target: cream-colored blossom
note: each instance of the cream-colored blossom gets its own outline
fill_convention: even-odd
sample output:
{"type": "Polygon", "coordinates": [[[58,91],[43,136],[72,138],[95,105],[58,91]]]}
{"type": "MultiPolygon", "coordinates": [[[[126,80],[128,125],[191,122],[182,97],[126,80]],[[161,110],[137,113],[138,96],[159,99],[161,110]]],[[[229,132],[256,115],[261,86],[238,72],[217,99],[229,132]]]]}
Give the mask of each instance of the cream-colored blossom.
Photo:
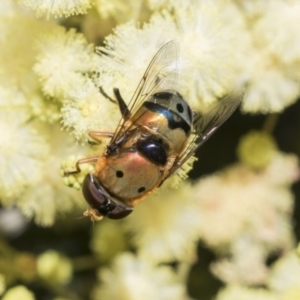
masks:
{"type": "Polygon", "coordinates": [[[107,55],[100,54],[98,66],[100,74],[98,81],[98,85],[103,87],[106,92],[110,94],[114,87],[119,88],[122,95],[125,101],[129,102],[143,75],[156,52],[166,43],[171,40],[176,38],[177,33],[174,21],[170,15],[166,14],[165,16],[157,15],[152,18],[150,22],[145,24],[143,28],[139,28],[132,22],[119,26],[115,30],[113,35],[109,35],[104,41],[106,46],[97,49],[103,52],[107,55]],[[168,33],[160,29],[162,28],[168,28],[168,33]]]}
{"type": "Polygon", "coordinates": [[[256,11],[248,21],[249,31],[252,37],[252,43],[254,47],[252,58],[245,60],[243,75],[247,83],[247,89],[243,104],[243,108],[245,112],[280,112],[286,107],[295,102],[299,96],[300,90],[298,82],[300,77],[299,61],[300,57],[299,52],[299,30],[297,26],[294,26],[299,14],[300,8],[298,1],[286,1],[279,0],[275,1],[251,1],[256,4],[246,4],[247,1],[236,1],[247,10],[247,6],[254,6],[256,11]]]}
{"type": "Polygon", "coordinates": [[[60,99],[67,97],[69,91],[84,84],[85,79],[85,74],[92,73],[94,69],[93,59],[94,60],[93,46],[87,43],[83,35],[71,29],[67,32],[65,28],[57,26],[38,40],[36,47],[37,53],[37,62],[34,67],[34,70],[38,76],[41,83],[43,91],[46,95],[60,99]]]}
{"type": "Polygon", "coordinates": [[[249,54],[251,48],[249,35],[246,30],[244,22],[238,10],[231,9],[229,16],[225,5],[220,4],[216,5],[213,1],[202,2],[196,6],[188,1],[183,4],[178,0],[176,10],[176,23],[178,24],[179,36],[179,41],[181,46],[180,59],[181,64],[179,89],[183,94],[195,110],[203,109],[203,105],[211,104],[215,99],[229,93],[236,84],[237,76],[245,56],[249,54]]]}
{"type": "Polygon", "coordinates": [[[56,0],[20,0],[25,4],[32,8],[38,16],[45,16],[43,15],[49,16],[53,15],[55,17],[59,17],[63,16],[67,17],[71,15],[85,14],[89,8],[93,5],[91,0],[70,0],[66,1],[56,0]]]}
{"type": "Polygon", "coordinates": [[[298,157],[294,154],[277,153],[277,154],[264,171],[262,175],[264,181],[268,181],[273,184],[280,186],[287,187],[299,180],[300,176],[299,161],[298,157]]]}
{"type": "Polygon", "coordinates": [[[255,131],[251,131],[251,132],[241,138],[237,150],[238,155],[241,162],[251,168],[258,169],[262,169],[268,166],[273,159],[276,154],[277,147],[274,138],[270,135],[264,132],[255,131]]]}
{"type": "Polygon", "coordinates": [[[46,123],[54,124],[60,121],[61,119],[61,114],[60,110],[61,108],[61,104],[53,99],[47,99],[47,100],[43,97],[41,92],[37,92],[39,93],[33,93],[30,98],[28,102],[29,107],[31,113],[33,117],[43,122],[48,122],[46,123]]]}
{"type": "Polygon", "coordinates": [[[299,285],[295,285],[297,286],[294,286],[290,288],[286,291],[284,293],[282,299],[285,300],[296,300],[300,299],[300,287],[299,285]]]}
{"type": "Polygon", "coordinates": [[[269,275],[269,270],[265,263],[267,251],[264,246],[249,237],[245,235],[237,239],[232,241],[230,254],[230,258],[221,258],[219,259],[211,265],[211,270],[213,274],[227,284],[236,284],[256,286],[265,284],[269,275]]]}
{"type": "Polygon", "coordinates": [[[5,300],[14,300],[18,299],[27,300],[35,300],[35,297],[33,293],[24,286],[20,285],[18,285],[7,290],[3,297],[0,299],[5,300]]]}
{"type": "MultiPolygon", "coordinates": [[[[294,25],[297,23],[300,12],[300,5],[299,1],[295,0],[286,1],[282,0],[278,0],[276,1],[267,1],[262,15],[255,24],[253,30],[255,43],[266,48],[283,62],[287,64],[296,64],[295,67],[299,69],[300,49],[300,42],[299,27],[294,25]]],[[[291,71],[294,66],[290,65],[291,71]]]]}
{"type": "Polygon", "coordinates": [[[49,30],[56,26],[54,23],[34,19],[29,16],[18,15],[13,17],[0,17],[1,31],[0,46],[0,75],[7,80],[8,79],[30,99],[30,95],[39,88],[38,81],[36,75],[31,71],[35,61],[36,52],[34,50],[34,43],[44,34],[49,30]]]}
{"type": "Polygon", "coordinates": [[[53,250],[49,250],[38,256],[37,261],[37,271],[39,276],[53,284],[66,284],[70,281],[72,277],[73,269],[71,261],[66,257],[59,253],[53,250]]]}
{"type": "MultiPolygon", "coordinates": [[[[99,47],[98,71],[100,76],[96,80],[98,86],[104,89],[107,94],[113,97],[112,92],[114,87],[119,88],[124,99],[128,102],[131,98],[142,76],[154,55],[162,45],[171,40],[176,40],[178,56],[178,63],[182,62],[180,78],[175,88],[188,97],[189,102],[197,108],[201,107],[204,102],[211,102],[217,96],[228,92],[233,83],[234,74],[236,74],[238,64],[233,60],[232,51],[238,49],[232,41],[237,40],[243,36],[244,28],[241,21],[239,22],[241,30],[233,36],[232,28],[224,26],[217,21],[221,16],[221,12],[217,10],[215,5],[209,3],[197,6],[192,11],[188,5],[181,5],[176,2],[177,8],[175,16],[166,12],[155,14],[149,22],[139,29],[134,23],[125,24],[117,27],[113,35],[108,36],[105,40],[106,47],[99,47]],[[161,28],[169,28],[166,32],[161,28]]],[[[83,84],[74,84],[68,92],[68,96],[62,108],[63,122],[64,126],[73,130],[73,134],[79,139],[85,136],[91,130],[107,131],[114,132],[117,124],[121,117],[117,107],[112,104],[109,100],[104,98],[88,79],[83,84]]],[[[247,43],[238,43],[242,45],[247,43]]],[[[38,68],[42,70],[47,68],[38,68]]]]}
{"type": "MultiPolygon", "coordinates": [[[[83,210],[86,205],[80,192],[67,188],[64,184],[59,172],[61,161],[61,159],[72,152],[76,154],[73,141],[66,133],[62,132],[57,128],[52,126],[50,134],[50,127],[45,133],[49,135],[50,149],[50,153],[44,162],[43,171],[37,181],[28,187],[21,197],[17,200],[16,204],[27,217],[34,219],[36,223],[44,226],[48,226],[52,225],[59,215],[64,214],[73,210],[78,209],[83,210]]],[[[79,155],[80,148],[76,151],[79,155]]],[[[81,216],[80,210],[77,216],[81,216]]],[[[85,149],[81,149],[83,152],[85,149]]]]}
{"type": "Polygon", "coordinates": [[[68,172],[76,171],[76,165],[77,161],[83,158],[82,156],[78,156],[70,155],[66,160],[62,162],[61,166],[60,175],[64,178],[64,182],[66,186],[72,187],[78,190],[80,189],[84,179],[87,174],[93,172],[94,168],[92,165],[88,164],[81,164],[80,167],[80,171],[81,172],[68,175],[68,172]]]}
{"type": "Polygon", "coordinates": [[[251,42],[251,37],[247,31],[244,17],[236,6],[229,1],[225,0],[199,2],[196,6],[193,0],[183,2],[179,0],[171,0],[161,1],[151,0],[149,4],[153,9],[157,9],[166,7],[170,10],[175,12],[174,17],[178,30],[178,42],[181,48],[180,55],[180,75],[178,88],[190,103],[194,109],[202,110],[204,106],[209,104],[215,101],[216,97],[221,97],[231,92],[233,88],[240,87],[245,83],[241,80],[237,81],[238,75],[242,68],[243,62],[245,58],[251,56],[252,51],[251,42]]]}
{"type": "MultiPolygon", "coordinates": [[[[86,80],[80,85],[73,86],[69,93],[68,97],[64,102],[62,109],[63,124],[67,129],[71,129],[74,136],[79,140],[87,140],[89,131],[93,131],[114,132],[121,116],[118,106],[101,95],[98,89],[90,80],[86,80]]],[[[105,144],[105,139],[102,140],[105,144]]],[[[106,141],[110,141],[107,138],[106,141]]]]}
{"type": "Polygon", "coordinates": [[[2,0],[0,3],[0,15],[9,16],[13,16],[15,14],[16,10],[16,3],[12,0],[2,0]]]}
{"type": "Polygon", "coordinates": [[[28,16],[32,17],[33,15],[30,9],[25,5],[20,2],[22,1],[10,0],[1,0],[0,3],[0,16],[10,17],[21,16],[28,16]]]}
{"type": "MultiPolygon", "coordinates": [[[[219,261],[213,268],[214,273],[225,281],[243,284],[263,284],[267,279],[268,273],[265,262],[269,254],[277,250],[282,251],[292,249],[294,242],[292,231],[292,224],[289,216],[292,212],[294,198],[290,190],[290,172],[283,172],[279,175],[277,171],[271,164],[272,172],[267,168],[259,173],[241,165],[231,167],[221,173],[206,178],[199,181],[194,190],[196,200],[198,204],[198,214],[200,222],[199,230],[202,240],[215,250],[229,254],[230,258],[219,261]],[[251,270],[255,264],[255,271],[251,270]],[[277,179],[281,176],[281,182],[277,179]]],[[[297,160],[290,170],[298,169],[297,160]]],[[[278,154],[273,160],[281,159],[282,155],[278,154]]]]}
{"type": "Polygon", "coordinates": [[[198,184],[195,188],[195,195],[197,199],[200,211],[201,225],[200,229],[202,237],[207,243],[213,247],[218,247],[231,242],[246,232],[260,241],[260,243],[266,243],[277,247],[286,245],[288,248],[291,244],[291,240],[290,231],[291,227],[290,220],[286,213],[291,211],[293,207],[293,196],[289,190],[289,186],[283,187],[266,180],[263,173],[258,174],[245,167],[240,165],[236,165],[219,174],[200,180],[198,184]]]}
{"type": "Polygon", "coordinates": [[[168,187],[175,188],[175,189],[180,188],[181,185],[184,180],[188,179],[188,174],[193,168],[193,164],[199,159],[194,155],[187,160],[170,178],[169,177],[167,183],[168,187]]]}
{"type": "Polygon", "coordinates": [[[260,17],[265,14],[268,8],[268,4],[272,2],[276,2],[273,0],[263,0],[265,1],[259,0],[254,0],[250,1],[246,0],[229,0],[236,4],[236,5],[242,12],[245,17],[246,17],[247,21],[251,24],[260,17]]]}
{"type": "Polygon", "coordinates": [[[274,293],[262,288],[252,288],[235,285],[229,285],[220,291],[215,299],[216,300],[236,300],[234,299],[243,300],[280,300],[281,298],[275,293],[274,293]]]}
{"type": "Polygon", "coordinates": [[[41,174],[44,161],[48,154],[48,145],[45,137],[40,133],[37,130],[34,123],[29,122],[29,118],[27,113],[21,110],[9,110],[0,108],[0,165],[0,176],[1,180],[0,185],[0,197],[3,204],[11,204],[13,199],[20,196],[21,194],[28,185],[36,183],[41,174]]]}
{"type": "Polygon", "coordinates": [[[13,110],[15,109],[16,111],[20,110],[24,111],[28,111],[28,114],[31,113],[27,110],[29,109],[29,107],[26,96],[24,94],[17,86],[17,85],[12,82],[14,80],[9,80],[8,78],[4,79],[1,81],[0,90],[0,109],[2,110],[6,110],[8,109],[13,110]]]}
{"type": "Polygon", "coordinates": [[[15,16],[0,18],[1,29],[0,48],[0,78],[3,87],[0,88],[0,105],[5,105],[7,109],[14,107],[19,109],[21,105],[25,107],[31,116],[37,117],[43,121],[57,121],[59,113],[57,107],[50,101],[48,106],[40,91],[40,87],[37,76],[32,70],[35,61],[36,53],[34,45],[37,40],[50,29],[56,28],[57,25],[51,22],[42,21],[38,21],[27,15],[16,14],[15,16]]]}
{"type": "Polygon", "coordinates": [[[286,107],[294,103],[299,95],[299,87],[298,80],[292,73],[290,67],[285,65],[267,51],[263,49],[257,49],[250,61],[246,61],[243,72],[244,79],[247,83],[247,87],[242,106],[244,112],[258,113],[259,112],[264,113],[281,112],[286,107]]]}
{"type": "MultiPolygon", "coordinates": [[[[247,44],[247,34],[242,23],[234,28],[217,21],[221,18],[221,12],[212,4],[207,3],[194,6],[177,2],[176,14],[172,15],[167,12],[154,14],[149,23],[142,28],[137,28],[131,23],[117,27],[114,34],[105,39],[106,47],[99,49],[107,54],[100,57],[100,75],[98,84],[108,90],[118,87],[126,100],[130,99],[134,90],[154,55],[162,45],[171,40],[176,40],[178,47],[178,68],[180,72],[179,80],[175,84],[175,88],[180,91],[194,108],[200,108],[203,103],[211,103],[217,96],[221,96],[230,91],[234,83],[240,64],[239,60],[247,44]],[[104,81],[106,76],[116,76],[116,80],[110,80],[113,86],[109,85],[104,81]],[[162,28],[169,28],[165,32],[162,28]],[[235,57],[231,54],[236,51],[235,57]],[[131,54],[134,48],[134,55],[131,54]]],[[[237,18],[241,19],[239,14],[237,18]]],[[[237,9],[234,13],[238,13],[237,9]]]]}
{"type": "Polygon", "coordinates": [[[110,220],[103,220],[94,227],[93,234],[90,247],[100,261],[105,263],[109,262],[120,253],[125,251],[127,249],[128,245],[122,224],[123,223],[117,222],[113,222],[110,220]]]}
{"type": "Polygon", "coordinates": [[[91,74],[95,71],[95,61],[96,55],[93,51],[93,47],[87,43],[82,34],[76,33],[73,29],[67,32],[61,27],[54,30],[39,41],[37,62],[34,68],[40,79],[44,93],[61,101],[63,106],[61,111],[63,120],[64,127],[72,129],[72,133],[77,139],[86,140],[89,131],[114,131],[120,116],[117,105],[104,98],[101,94],[91,78],[91,74]]]}
{"type": "Polygon", "coordinates": [[[112,17],[120,23],[127,21],[134,20],[139,20],[143,19],[143,16],[147,14],[147,10],[145,4],[146,4],[144,0],[132,0],[124,2],[125,1],[119,0],[108,1],[102,0],[95,0],[95,7],[102,18],[107,18],[112,17]]]}
{"type": "Polygon", "coordinates": [[[199,215],[196,211],[195,202],[192,196],[193,190],[190,184],[183,184],[177,189],[171,189],[163,186],[169,184],[166,182],[157,192],[142,203],[135,207],[135,211],[128,217],[124,221],[127,228],[133,235],[133,241],[138,248],[140,256],[151,261],[161,262],[179,260],[191,262],[195,259],[195,242],[198,237],[199,215]]]}
{"type": "Polygon", "coordinates": [[[92,299],[100,299],[107,300],[111,299],[126,300],[154,299],[161,300],[168,300],[185,299],[185,289],[178,281],[178,279],[169,266],[153,266],[149,261],[134,257],[132,254],[124,253],[117,258],[110,269],[104,268],[99,270],[99,277],[102,283],[93,291],[92,299]]]}
{"type": "Polygon", "coordinates": [[[300,261],[295,252],[290,252],[281,258],[272,266],[271,273],[269,280],[269,287],[277,293],[279,294],[283,294],[290,291],[294,288],[300,287],[300,261]]]}

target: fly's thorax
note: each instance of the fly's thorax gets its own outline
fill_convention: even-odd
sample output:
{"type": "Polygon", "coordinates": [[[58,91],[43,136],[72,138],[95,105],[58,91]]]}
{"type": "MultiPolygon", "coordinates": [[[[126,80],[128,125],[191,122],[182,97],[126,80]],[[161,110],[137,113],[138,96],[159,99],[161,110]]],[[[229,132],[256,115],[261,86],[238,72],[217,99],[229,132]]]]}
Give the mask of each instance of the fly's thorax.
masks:
{"type": "Polygon", "coordinates": [[[172,91],[162,91],[164,92],[157,93],[148,98],[134,115],[132,118],[132,123],[136,126],[145,127],[149,128],[149,131],[152,131],[169,141],[170,147],[178,154],[182,151],[192,131],[192,113],[189,106],[181,96],[179,93],[172,91]]]}

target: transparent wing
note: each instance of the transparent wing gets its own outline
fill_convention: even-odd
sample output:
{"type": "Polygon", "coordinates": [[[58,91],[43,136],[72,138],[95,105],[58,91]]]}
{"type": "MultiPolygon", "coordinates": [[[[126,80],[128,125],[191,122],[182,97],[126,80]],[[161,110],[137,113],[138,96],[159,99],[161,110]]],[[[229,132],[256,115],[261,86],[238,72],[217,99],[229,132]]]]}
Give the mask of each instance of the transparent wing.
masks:
{"type": "Polygon", "coordinates": [[[175,88],[175,86],[178,74],[178,47],[174,41],[170,41],[163,46],[156,54],[151,61],[144,74],[138,86],[129,103],[129,110],[133,112],[140,107],[141,104],[145,101],[148,96],[153,94],[159,90],[171,89],[171,90],[175,88]]]}
{"type": "MultiPolygon", "coordinates": [[[[163,46],[156,54],[152,59],[145,72],[128,105],[129,110],[131,115],[134,115],[135,113],[140,107],[145,100],[151,95],[161,90],[171,90],[175,89],[176,82],[178,75],[178,48],[175,41],[170,41],[163,46]]],[[[128,129],[128,121],[121,119],[117,129],[111,142],[112,143],[119,139],[119,137],[128,129]]]]}
{"type": "Polygon", "coordinates": [[[178,158],[175,162],[174,166],[170,170],[168,177],[171,175],[185,163],[195,152],[232,114],[240,104],[243,97],[244,93],[240,93],[236,92],[229,95],[224,98],[214,105],[212,107],[208,112],[201,116],[196,116],[193,122],[194,129],[190,140],[186,148],[178,158]]]}

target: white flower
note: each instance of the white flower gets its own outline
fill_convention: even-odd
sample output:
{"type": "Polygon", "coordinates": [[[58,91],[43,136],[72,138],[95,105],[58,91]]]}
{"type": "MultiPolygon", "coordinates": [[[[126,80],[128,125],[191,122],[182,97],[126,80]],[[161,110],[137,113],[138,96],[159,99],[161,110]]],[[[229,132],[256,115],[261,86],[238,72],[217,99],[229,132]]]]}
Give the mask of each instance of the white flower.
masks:
{"type": "Polygon", "coordinates": [[[59,98],[59,99],[67,97],[70,90],[82,85],[85,81],[85,74],[94,72],[94,57],[93,46],[87,43],[83,35],[72,29],[67,32],[65,28],[56,26],[56,27],[39,39],[36,46],[37,54],[37,62],[34,67],[34,70],[39,77],[44,93],[49,96],[59,98]]]}
{"type": "Polygon", "coordinates": [[[25,4],[31,7],[35,10],[38,16],[45,15],[50,16],[48,15],[53,15],[56,17],[61,16],[65,16],[67,17],[71,15],[83,14],[86,13],[89,8],[91,8],[91,0],[70,0],[66,1],[56,0],[20,0],[25,4]]]}
{"type": "Polygon", "coordinates": [[[275,58],[267,51],[263,49],[257,49],[257,52],[253,56],[251,60],[247,61],[244,67],[244,76],[247,77],[247,88],[242,105],[242,109],[246,112],[256,113],[259,112],[263,113],[280,112],[286,107],[296,101],[300,91],[297,78],[291,74],[291,69],[275,58]]]}
{"type": "Polygon", "coordinates": [[[14,0],[2,0],[0,3],[0,15],[9,16],[13,16],[15,14],[16,10],[16,4],[12,1],[14,0]]]}
{"type": "MultiPolygon", "coordinates": [[[[264,14],[259,18],[254,27],[254,32],[256,43],[268,48],[270,52],[277,56],[282,61],[287,64],[296,64],[296,67],[299,68],[300,50],[300,42],[299,27],[294,25],[298,19],[300,12],[300,3],[296,0],[284,1],[279,0],[275,1],[267,1],[267,5],[265,7],[264,14]]],[[[289,66],[293,69],[293,65],[289,66]]]]}
{"type": "Polygon", "coordinates": [[[85,80],[79,85],[75,85],[69,92],[68,98],[64,102],[61,112],[62,112],[63,122],[64,127],[72,130],[72,134],[79,140],[86,141],[88,132],[91,131],[95,131],[114,132],[121,116],[118,106],[102,96],[96,86],[89,80],[85,80]]]}
{"type": "Polygon", "coordinates": [[[42,134],[37,132],[37,128],[33,124],[29,122],[29,118],[27,113],[21,110],[12,110],[0,109],[0,162],[0,176],[1,180],[0,185],[0,197],[3,204],[11,204],[13,199],[20,196],[21,194],[28,185],[36,183],[41,174],[44,162],[48,153],[48,145],[45,138],[42,134]]]}
{"type": "Polygon", "coordinates": [[[279,112],[296,101],[300,93],[299,82],[300,75],[299,68],[299,60],[300,56],[299,47],[300,40],[299,35],[299,28],[294,25],[298,17],[300,10],[299,2],[294,0],[288,1],[277,0],[279,1],[253,1],[255,4],[245,1],[235,1],[245,8],[246,15],[248,10],[252,5],[257,9],[251,13],[248,24],[252,38],[254,50],[251,59],[245,60],[243,75],[246,79],[247,83],[247,89],[243,104],[243,108],[245,112],[279,112]]]}
{"type": "MultiPolygon", "coordinates": [[[[73,189],[67,188],[59,174],[61,159],[71,152],[75,152],[74,146],[72,145],[73,141],[66,133],[62,132],[57,128],[52,126],[45,133],[49,136],[50,146],[50,153],[44,162],[42,172],[38,180],[34,184],[30,185],[20,198],[17,200],[16,204],[27,217],[34,219],[36,223],[45,226],[49,226],[53,224],[56,218],[60,215],[71,211],[75,209],[82,210],[87,206],[81,194],[73,189]]],[[[82,213],[78,213],[79,216],[82,213]]]]}
{"type": "MultiPolygon", "coordinates": [[[[279,174],[272,166],[273,161],[271,165],[273,173],[268,168],[260,172],[256,172],[241,165],[231,167],[219,174],[214,175],[199,181],[194,190],[195,200],[198,204],[198,213],[200,222],[199,231],[202,240],[221,254],[221,260],[213,266],[213,272],[223,280],[230,283],[247,284],[264,284],[268,277],[266,262],[268,255],[274,251],[286,251],[292,248],[294,244],[294,237],[292,231],[292,223],[290,217],[293,207],[294,198],[290,190],[290,171],[279,174]],[[227,255],[231,258],[222,259],[222,255],[227,255]]],[[[281,160],[283,155],[278,153],[273,160],[281,160]]],[[[295,163],[290,169],[298,169],[297,160],[295,163]]]]}
{"type": "Polygon", "coordinates": [[[20,110],[25,112],[26,110],[28,113],[29,116],[30,114],[29,107],[26,96],[24,94],[17,86],[17,85],[12,83],[13,80],[6,78],[1,82],[0,89],[0,109],[3,110],[9,109],[10,110],[16,110],[16,113],[20,110]]]}
{"type": "Polygon", "coordinates": [[[164,44],[177,37],[176,27],[173,18],[168,14],[163,15],[155,15],[151,20],[149,24],[145,24],[143,28],[139,28],[132,22],[119,26],[115,30],[114,35],[109,35],[104,41],[107,46],[98,48],[99,52],[102,51],[106,55],[100,54],[98,66],[100,74],[98,82],[98,85],[103,87],[106,93],[110,94],[114,87],[119,88],[124,99],[128,102],[131,98],[149,64],[156,53],[164,44]],[[161,28],[168,28],[168,32],[162,31],[161,28]]]}
{"type": "MultiPolygon", "coordinates": [[[[292,243],[291,234],[291,224],[287,213],[291,213],[293,206],[293,196],[290,192],[288,185],[283,186],[266,178],[264,172],[257,173],[241,165],[236,165],[219,174],[214,175],[201,180],[199,182],[195,189],[195,194],[199,207],[199,213],[201,216],[201,234],[204,241],[213,247],[222,247],[222,245],[230,243],[242,234],[248,234],[262,243],[274,247],[290,247],[292,243]]],[[[285,181],[286,173],[281,173],[282,181],[285,181]]],[[[271,174],[267,168],[266,171],[271,176],[279,176],[279,174],[271,174]]]]}
{"type": "Polygon", "coordinates": [[[171,189],[166,182],[157,192],[142,203],[135,207],[135,212],[125,219],[124,218],[125,225],[133,235],[133,241],[138,248],[138,252],[140,256],[150,261],[159,262],[167,262],[177,260],[192,262],[195,258],[195,243],[198,237],[199,215],[195,206],[195,202],[192,196],[193,190],[189,183],[183,184],[177,189],[171,189]]]}
{"type": "Polygon", "coordinates": [[[224,282],[228,284],[255,285],[261,285],[265,284],[268,278],[269,274],[269,270],[265,263],[266,257],[266,250],[264,246],[257,243],[252,239],[246,236],[242,236],[239,238],[232,242],[231,249],[230,258],[222,258],[222,257],[211,265],[212,273],[224,282]]]}
{"type": "Polygon", "coordinates": [[[131,254],[125,253],[116,259],[111,269],[105,268],[99,270],[99,277],[102,283],[102,284],[95,289],[93,293],[92,299],[100,299],[107,300],[111,299],[126,300],[141,300],[139,299],[151,300],[155,299],[160,300],[180,300],[185,299],[185,289],[178,281],[177,277],[172,271],[170,267],[162,266],[152,266],[147,260],[143,260],[135,257],[131,254]]]}
{"type": "Polygon", "coordinates": [[[270,181],[270,183],[275,184],[281,186],[288,186],[293,183],[299,180],[300,177],[299,160],[297,156],[292,154],[277,153],[276,157],[274,158],[264,172],[263,176],[265,180],[270,181]]]}
{"type": "Polygon", "coordinates": [[[34,49],[34,44],[44,33],[53,28],[54,23],[34,19],[28,16],[19,15],[21,14],[11,17],[1,17],[0,20],[1,27],[0,50],[0,63],[1,67],[0,78],[5,78],[5,83],[9,80],[26,96],[27,100],[31,99],[31,95],[35,93],[39,88],[37,77],[32,70],[35,60],[36,51],[34,49]]]}
{"type": "Polygon", "coordinates": [[[134,20],[139,20],[147,11],[145,8],[146,1],[142,0],[132,0],[124,2],[125,1],[119,0],[106,1],[104,0],[95,0],[95,6],[99,14],[103,18],[107,18],[112,17],[116,19],[120,23],[125,21],[134,20]]]}
{"type": "Polygon", "coordinates": [[[278,260],[273,266],[271,270],[271,274],[269,280],[269,287],[277,293],[280,294],[284,293],[289,290],[295,287],[300,287],[300,261],[295,252],[290,252],[278,260]]]}
{"type": "Polygon", "coordinates": [[[250,1],[246,0],[233,0],[232,2],[236,4],[236,5],[242,12],[245,17],[246,17],[249,24],[252,24],[254,20],[255,20],[259,17],[260,17],[265,13],[268,8],[268,4],[272,2],[276,2],[273,0],[263,0],[265,1],[259,0],[254,0],[250,1]]]}
{"type": "Polygon", "coordinates": [[[251,48],[249,34],[247,33],[243,19],[237,9],[232,9],[228,13],[228,6],[221,3],[216,4],[212,1],[200,2],[195,5],[193,1],[187,1],[183,4],[181,1],[177,1],[175,19],[178,29],[179,34],[178,38],[181,46],[180,59],[181,64],[179,90],[186,98],[194,109],[199,110],[203,109],[203,105],[207,105],[215,101],[216,97],[220,97],[230,92],[236,84],[237,76],[245,57],[251,48]]]}
{"type": "Polygon", "coordinates": [[[262,288],[252,288],[240,286],[232,285],[230,285],[225,288],[219,292],[215,300],[236,300],[234,299],[243,300],[280,300],[279,296],[274,293],[262,288]]]}
{"type": "Polygon", "coordinates": [[[240,26],[232,26],[227,23],[223,24],[220,20],[224,17],[212,3],[193,5],[176,1],[174,5],[175,15],[166,12],[154,14],[149,23],[141,29],[136,27],[131,23],[116,27],[114,35],[108,36],[105,40],[106,46],[98,49],[108,55],[100,55],[99,70],[100,74],[98,85],[109,91],[114,87],[118,87],[126,100],[130,99],[149,63],[160,47],[171,40],[176,40],[178,47],[178,60],[180,72],[179,80],[175,83],[175,87],[188,101],[196,109],[203,108],[203,104],[211,103],[217,96],[221,96],[230,91],[235,83],[236,76],[241,64],[241,59],[246,51],[248,39],[241,17],[237,10],[232,10],[232,19],[238,18],[240,26]],[[165,27],[169,30],[160,30],[165,27]],[[134,56],[132,50],[134,48],[134,56]]]}

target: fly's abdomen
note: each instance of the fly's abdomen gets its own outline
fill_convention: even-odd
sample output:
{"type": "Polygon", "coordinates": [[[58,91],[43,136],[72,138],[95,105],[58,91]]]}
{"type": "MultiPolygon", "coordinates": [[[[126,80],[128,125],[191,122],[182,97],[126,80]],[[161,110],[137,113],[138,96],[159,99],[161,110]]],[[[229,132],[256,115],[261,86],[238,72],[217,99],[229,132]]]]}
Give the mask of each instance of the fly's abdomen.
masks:
{"type": "Polygon", "coordinates": [[[129,151],[129,150],[121,153],[116,156],[107,157],[106,162],[101,170],[98,170],[96,176],[106,190],[111,194],[128,203],[132,200],[140,197],[157,187],[162,179],[162,173],[159,167],[137,151],[129,151]]]}

